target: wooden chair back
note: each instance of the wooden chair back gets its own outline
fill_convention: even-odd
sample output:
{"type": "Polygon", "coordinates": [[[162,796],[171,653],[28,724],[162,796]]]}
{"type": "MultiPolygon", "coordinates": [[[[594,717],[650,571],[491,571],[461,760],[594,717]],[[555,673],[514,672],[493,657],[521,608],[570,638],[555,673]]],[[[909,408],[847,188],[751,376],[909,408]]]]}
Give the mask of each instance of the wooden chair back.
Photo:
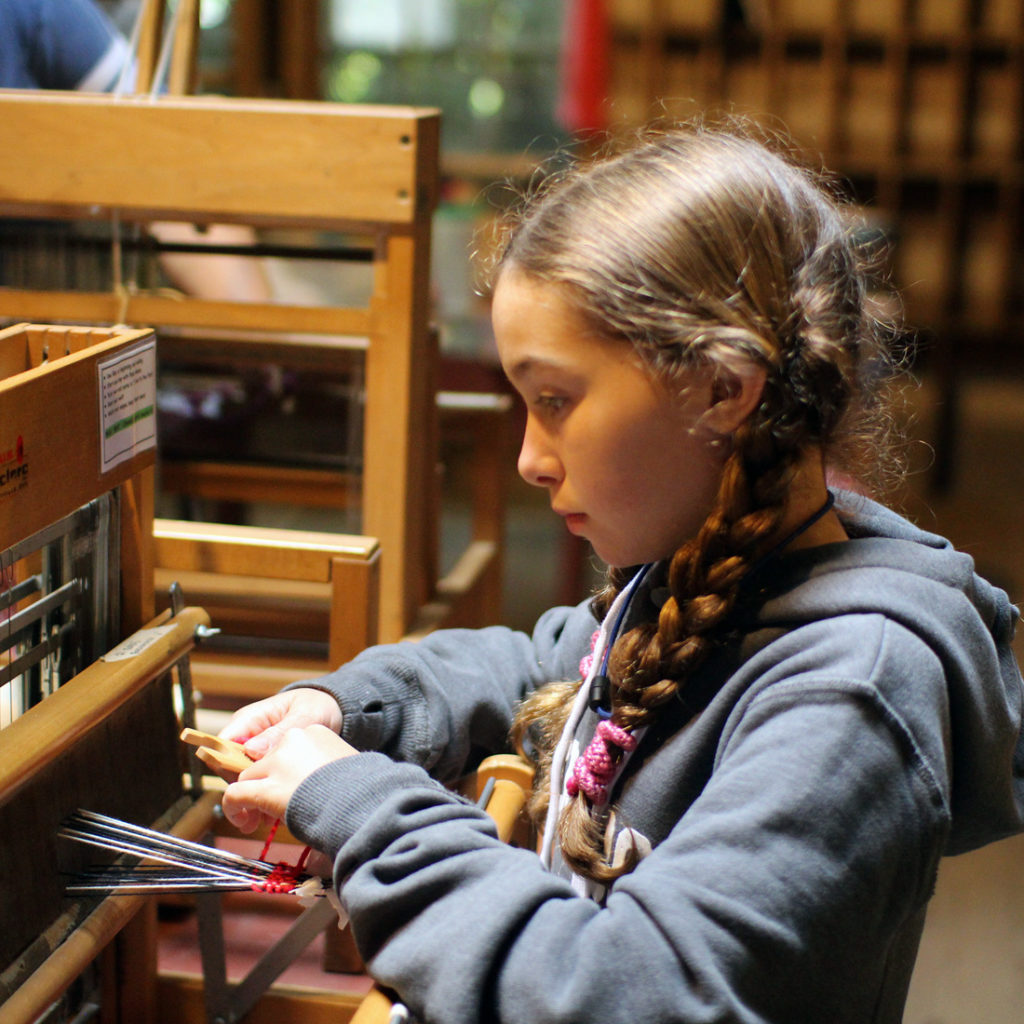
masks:
{"type": "Polygon", "coordinates": [[[191,660],[193,683],[205,706],[233,706],[275,693],[289,682],[326,673],[375,643],[379,634],[377,615],[381,557],[375,538],[156,519],[154,527],[157,595],[168,594],[173,583],[179,584],[187,598],[206,609],[219,630],[242,645],[210,643],[194,653],[191,660]],[[266,644],[268,637],[283,641],[275,648],[266,644]]]}

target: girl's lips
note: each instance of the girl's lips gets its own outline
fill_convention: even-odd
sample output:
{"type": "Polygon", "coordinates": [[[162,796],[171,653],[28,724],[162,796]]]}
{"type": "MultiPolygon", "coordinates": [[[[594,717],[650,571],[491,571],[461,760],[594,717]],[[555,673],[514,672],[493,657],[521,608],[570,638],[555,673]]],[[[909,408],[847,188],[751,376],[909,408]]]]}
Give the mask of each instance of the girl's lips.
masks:
{"type": "Polygon", "coordinates": [[[583,526],[586,520],[586,515],[582,513],[562,513],[563,518],[569,531],[576,534],[583,526]]]}

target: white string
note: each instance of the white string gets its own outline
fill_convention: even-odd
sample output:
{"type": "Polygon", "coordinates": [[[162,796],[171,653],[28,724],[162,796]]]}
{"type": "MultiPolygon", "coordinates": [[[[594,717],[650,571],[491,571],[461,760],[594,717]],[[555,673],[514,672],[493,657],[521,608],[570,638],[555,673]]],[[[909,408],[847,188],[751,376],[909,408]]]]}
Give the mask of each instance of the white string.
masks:
{"type": "MultiPolygon", "coordinates": [[[[112,92],[115,98],[119,98],[135,88],[138,63],[137,59],[140,42],[141,28],[149,0],[142,0],[138,7],[122,68],[112,92]]],[[[111,231],[111,248],[110,252],[113,293],[119,297],[119,308],[115,318],[119,325],[126,319],[127,309],[127,292],[122,273],[122,231],[120,218],[116,210],[112,210],[110,215],[111,231]]]]}
{"type": "Polygon", "coordinates": [[[113,95],[117,97],[124,95],[126,91],[134,88],[135,80],[135,71],[137,64],[137,56],[141,31],[141,27],[148,0],[142,0],[137,11],[129,41],[125,60],[122,66],[120,74],[113,90],[113,95]]]}
{"type": "Polygon", "coordinates": [[[161,43],[161,48],[156,68],[154,72],[150,93],[150,100],[157,100],[168,75],[172,51],[183,4],[179,2],[174,4],[169,22],[165,25],[161,43]]]}
{"type": "Polygon", "coordinates": [[[550,771],[550,790],[540,857],[545,867],[550,869],[557,827],[557,823],[562,807],[568,754],[578,726],[588,706],[591,681],[601,669],[605,649],[616,639],[610,635],[621,612],[628,604],[650,566],[645,566],[616,597],[604,618],[594,648],[589,670],[576,695],[569,715],[553,754],[550,771]]]}

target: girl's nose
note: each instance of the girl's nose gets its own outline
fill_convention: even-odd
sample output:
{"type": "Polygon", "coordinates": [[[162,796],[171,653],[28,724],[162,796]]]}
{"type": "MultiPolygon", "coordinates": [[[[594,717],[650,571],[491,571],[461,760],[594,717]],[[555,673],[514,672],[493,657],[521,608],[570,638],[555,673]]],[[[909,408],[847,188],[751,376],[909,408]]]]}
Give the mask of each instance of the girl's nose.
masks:
{"type": "Polygon", "coordinates": [[[562,473],[561,464],[556,455],[544,438],[543,431],[539,430],[534,423],[532,417],[528,417],[517,465],[518,471],[525,481],[538,487],[549,487],[559,482],[562,473]]]}

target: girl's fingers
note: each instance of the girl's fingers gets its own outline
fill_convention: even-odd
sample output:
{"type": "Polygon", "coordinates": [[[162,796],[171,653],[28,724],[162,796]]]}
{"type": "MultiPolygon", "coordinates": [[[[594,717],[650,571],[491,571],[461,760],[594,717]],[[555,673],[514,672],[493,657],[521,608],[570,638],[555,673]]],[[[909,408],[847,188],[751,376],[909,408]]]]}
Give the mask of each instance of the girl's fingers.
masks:
{"type": "Polygon", "coordinates": [[[270,726],[258,732],[250,738],[244,741],[244,748],[247,755],[254,760],[259,760],[278,744],[284,734],[290,726],[285,718],[281,725],[270,726]]]}
{"type": "Polygon", "coordinates": [[[279,743],[289,729],[297,728],[301,729],[311,725],[321,725],[335,733],[340,733],[342,722],[341,712],[334,698],[323,691],[310,688],[299,688],[275,695],[247,706],[236,713],[220,733],[223,738],[243,743],[249,756],[258,760],[279,743]]]}
{"type": "Polygon", "coordinates": [[[272,824],[282,815],[273,813],[266,813],[261,809],[263,804],[255,783],[235,782],[228,786],[222,798],[222,808],[226,818],[238,830],[247,834],[254,831],[264,824],[272,824]]]}
{"type": "Polygon", "coordinates": [[[226,789],[222,802],[224,812],[229,821],[242,831],[251,832],[263,822],[283,818],[289,800],[297,787],[311,774],[322,766],[357,751],[323,725],[315,725],[304,729],[288,729],[271,753],[251,765],[226,789]]]}
{"type": "Polygon", "coordinates": [[[244,743],[272,726],[287,714],[288,703],[278,699],[281,694],[246,706],[235,713],[219,734],[222,738],[244,743]]]}
{"type": "Polygon", "coordinates": [[[306,871],[311,875],[329,879],[333,876],[333,863],[330,857],[318,850],[312,850],[307,858],[305,866],[306,871]]]}

